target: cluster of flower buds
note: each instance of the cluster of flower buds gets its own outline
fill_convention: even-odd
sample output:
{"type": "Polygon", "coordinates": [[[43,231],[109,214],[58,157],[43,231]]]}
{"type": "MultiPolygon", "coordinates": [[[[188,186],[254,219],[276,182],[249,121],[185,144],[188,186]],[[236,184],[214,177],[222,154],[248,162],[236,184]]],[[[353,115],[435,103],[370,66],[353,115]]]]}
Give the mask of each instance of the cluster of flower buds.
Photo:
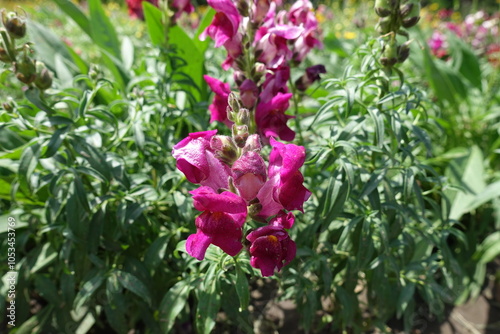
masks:
{"type": "Polygon", "coordinates": [[[419,0],[375,0],[375,11],[380,18],[376,26],[376,31],[384,37],[386,37],[383,47],[382,54],[380,61],[383,66],[389,68],[393,67],[397,63],[402,63],[409,57],[409,45],[411,40],[399,45],[396,39],[397,34],[408,37],[407,32],[402,28],[409,28],[415,26],[420,19],[420,12],[421,6],[419,0]]]}
{"type": "MultiPolygon", "coordinates": [[[[194,11],[194,8],[190,2],[190,0],[174,0],[172,1],[168,1],[168,8],[173,14],[170,20],[171,25],[172,23],[173,25],[182,14],[183,12],[190,13],[194,11]]],[[[144,21],[143,5],[141,3],[146,2],[150,3],[158,8],[160,0],[127,0],[128,12],[130,17],[139,19],[144,21]]]]}
{"type": "Polygon", "coordinates": [[[311,194],[303,185],[304,178],[299,170],[305,159],[305,148],[292,144],[283,144],[271,137],[270,142],[272,149],[267,164],[261,154],[261,142],[258,135],[249,133],[250,122],[248,108],[237,108],[240,102],[231,93],[229,104],[236,107],[229,112],[232,121],[232,136],[217,135],[217,130],[192,133],[173,147],[172,153],[177,162],[177,167],[189,181],[201,186],[191,192],[195,208],[202,212],[195,220],[197,232],[189,236],[186,243],[186,251],[195,258],[202,260],[209,245],[213,244],[232,256],[237,255],[246,245],[250,254],[250,262],[253,267],[260,269],[263,276],[270,276],[287,264],[295,257],[296,249],[295,243],[290,238],[287,231],[293,226],[295,218],[291,210],[303,210],[303,204],[311,194]],[[245,225],[252,220],[266,225],[251,230],[245,225]]]}
{"type": "MultiPolygon", "coordinates": [[[[285,123],[293,117],[285,114],[292,96],[289,92],[290,67],[301,63],[312,48],[323,46],[319,38],[318,23],[309,0],[300,0],[295,2],[288,11],[283,10],[277,11],[277,6],[281,5],[281,1],[269,0],[238,1],[228,0],[208,0],[208,4],[216,11],[213,21],[199,37],[204,40],[209,35],[215,42],[215,47],[223,46],[227,52],[227,57],[222,65],[222,69],[234,68],[234,78],[243,106],[248,109],[258,132],[264,143],[268,144],[269,138],[274,137],[289,141],[294,139],[295,133],[285,123]]],[[[205,76],[205,80],[215,95],[209,109],[211,113],[211,122],[218,121],[230,126],[233,122],[227,117],[227,96],[231,90],[230,85],[210,76],[205,76]]],[[[307,69],[306,74],[297,81],[297,89],[305,90],[326,71],[324,65],[317,65],[307,69]]]]}
{"type": "Polygon", "coordinates": [[[32,50],[28,42],[19,47],[16,47],[16,40],[24,38],[26,34],[26,17],[20,15],[16,12],[6,12],[3,9],[1,13],[2,19],[3,27],[0,27],[0,61],[13,65],[13,69],[18,80],[27,85],[34,85],[42,90],[48,89],[52,84],[52,75],[49,70],[45,67],[44,63],[35,60],[31,58],[32,50]]]}

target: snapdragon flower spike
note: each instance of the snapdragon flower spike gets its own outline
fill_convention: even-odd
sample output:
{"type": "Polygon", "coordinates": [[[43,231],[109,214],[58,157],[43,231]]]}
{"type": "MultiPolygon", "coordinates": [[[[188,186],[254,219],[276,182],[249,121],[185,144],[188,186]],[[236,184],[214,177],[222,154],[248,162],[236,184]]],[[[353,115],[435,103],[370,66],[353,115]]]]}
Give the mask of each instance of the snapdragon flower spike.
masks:
{"type": "Polygon", "coordinates": [[[216,130],[190,133],[188,137],[184,139],[174,146],[172,154],[177,161],[177,168],[184,173],[187,179],[193,183],[211,187],[213,189],[227,189],[230,172],[230,168],[219,160],[210,145],[211,139],[218,132],[216,130]]]}
{"type": "Polygon", "coordinates": [[[269,225],[260,227],[248,234],[246,238],[251,244],[249,249],[251,257],[250,263],[253,267],[261,270],[261,274],[265,277],[274,275],[275,270],[280,271],[283,266],[288,264],[295,258],[296,252],[296,245],[294,241],[290,239],[289,234],[280,226],[269,225]]]}

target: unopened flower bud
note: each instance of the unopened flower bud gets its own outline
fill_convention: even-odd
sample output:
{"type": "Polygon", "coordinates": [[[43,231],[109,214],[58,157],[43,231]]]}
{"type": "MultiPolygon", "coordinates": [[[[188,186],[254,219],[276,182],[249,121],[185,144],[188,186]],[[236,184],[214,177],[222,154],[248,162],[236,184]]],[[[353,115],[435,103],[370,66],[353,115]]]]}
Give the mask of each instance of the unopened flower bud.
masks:
{"type": "Polygon", "coordinates": [[[36,78],[34,82],[37,87],[42,90],[45,90],[51,87],[52,83],[52,75],[43,62],[36,62],[36,78]]]}
{"type": "Polygon", "coordinates": [[[2,47],[0,47],[0,61],[6,63],[11,63],[13,61],[7,51],[7,50],[2,47]]]}
{"type": "Polygon", "coordinates": [[[375,27],[376,31],[380,34],[386,34],[390,32],[391,24],[391,17],[390,16],[386,17],[380,18],[378,22],[375,27]]]}
{"type": "Polygon", "coordinates": [[[238,99],[237,95],[233,92],[230,92],[228,96],[228,104],[232,110],[233,111],[237,113],[240,110],[241,106],[238,99]]]}
{"type": "Polygon", "coordinates": [[[36,68],[35,61],[28,57],[25,51],[23,56],[19,62],[14,62],[14,69],[18,80],[26,84],[31,84],[36,78],[36,68]]]}
{"type": "Polygon", "coordinates": [[[254,81],[250,80],[251,79],[246,79],[239,87],[240,91],[240,95],[243,106],[250,109],[253,108],[258,98],[259,92],[258,88],[254,81]]]}
{"type": "Polygon", "coordinates": [[[9,12],[6,14],[2,11],[2,20],[6,30],[12,38],[18,39],[23,38],[26,34],[26,19],[21,17],[15,12],[9,12]]]}
{"type": "Polygon", "coordinates": [[[378,16],[382,17],[386,17],[390,15],[393,9],[393,0],[376,0],[375,3],[375,11],[378,16]]]}
{"type": "Polygon", "coordinates": [[[239,125],[246,125],[248,126],[250,122],[250,114],[249,110],[245,108],[241,108],[238,113],[237,116],[236,123],[239,125]]]}
{"type": "Polygon", "coordinates": [[[263,21],[269,10],[270,6],[270,1],[268,0],[256,0],[255,4],[255,8],[253,18],[253,22],[255,23],[259,23],[263,21]]]}
{"type": "Polygon", "coordinates": [[[255,134],[251,134],[247,139],[245,145],[242,150],[242,154],[245,154],[246,152],[253,151],[258,152],[260,151],[262,147],[259,135],[255,134]]]}
{"type": "Polygon", "coordinates": [[[383,51],[383,55],[380,59],[381,64],[385,67],[392,67],[397,61],[397,48],[395,40],[391,39],[389,43],[385,45],[383,51]]]}
{"type": "Polygon", "coordinates": [[[215,153],[218,159],[230,165],[237,159],[237,148],[232,138],[228,136],[216,135],[211,138],[210,143],[211,148],[215,153]]]}
{"type": "Polygon", "coordinates": [[[410,50],[409,46],[412,41],[413,40],[410,40],[401,45],[397,47],[397,62],[399,63],[403,63],[409,56],[410,50]]]}
{"type": "Polygon", "coordinates": [[[244,0],[241,0],[237,2],[237,8],[240,15],[244,17],[248,17],[249,15],[249,6],[248,1],[244,0]]]}
{"type": "Polygon", "coordinates": [[[2,104],[3,109],[7,111],[7,112],[11,112],[15,109],[16,105],[14,100],[10,97],[9,97],[7,101],[2,104]]]}
{"type": "Polygon", "coordinates": [[[234,141],[238,147],[243,148],[249,135],[248,129],[248,125],[239,125],[233,124],[232,129],[232,136],[234,140],[234,141]]]}
{"type": "Polygon", "coordinates": [[[419,0],[414,0],[410,1],[405,5],[402,7],[408,7],[403,16],[403,11],[401,11],[401,15],[404,17],[402,21],[402,26],[406,28],[408,28],[412,27],[416,25],[420,19],[420,11],[421,7],[420,2],[419,0]]]}

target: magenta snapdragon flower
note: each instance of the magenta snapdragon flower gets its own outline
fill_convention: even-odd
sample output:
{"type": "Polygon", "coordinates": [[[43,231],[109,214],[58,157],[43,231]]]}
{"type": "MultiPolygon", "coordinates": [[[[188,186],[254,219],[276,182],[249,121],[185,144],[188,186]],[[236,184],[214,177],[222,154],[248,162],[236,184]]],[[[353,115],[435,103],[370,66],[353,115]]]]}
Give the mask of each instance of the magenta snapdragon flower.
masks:
{"type": "Polygon", "coordinates": [[[230,172],[230,168],[219,160],[216,156],[214,151],[210,146],[210,140],[216,134],[217,130],[192,133],[173,147],[172,155],[177,159],[177,168],[184,173],[186,177],[190,182],[210,187],[215,190],[222,189],[227,189],[230,172]]]}
{"type": "Polygon", "coordinates": [[[261,270],[261,273],[264,277],[273,275],[275,270],[280,271],[283,266],[288,264],[295,258],[296,252],[296,246],[295,241],[291,240],[287,232],[280,226],[267,225],[267,226],[260,227],[247,235],[246,239],[251,242],[249,250],[251,256],[250,263],[253,267],[261,270]]]}
{"type": "Polygon", "coordinates": [[[288,127],[286,123],[290,118],[294,118],[293,116],[287,115],[285,113],[289,106],[289,100],[293,97],[291,93],[284,94],[279,93],[272,98],[268,103],[260,103],[257,105],[255,117],[258,130],[263,136],[263,138],[277,137],[287,141],[293,140],[295,136],[295,132],[288,127]]]}
{"type": "Polygon", "coordinates": [[[311,193],[308,189],[303,186],[303,177],[299,170],[305,160],[305,148],[294,144],[283,144],[271,138],[270,143],[273,148],[270,155],[270,159],[268,169],[268,181],[262,187],[257,196],[262,207],[259,216],[274,216],[284,209],[289,210],[303,210],[303,203],[310,197],[311,193]]]}
{"type": "Polygon", "coordinates": [[[235,4],[230,0],[208,0],[208,4],[215,9],[216,13],[211,24],[206,28],[200,36],[201,41],[205,39],[208,34],[215,42],[215,47],[219,47],[231,40],[237,35],[241,19],[235,4]]]}
{"type": "Polygon", "coordinates": [[[230,92],[231,92],[229,84],[221,82],[220,80],[214,78],[204,74],[204,78],[210,88],[214,93],[214,98],[212,102],[209,107],[211,114],[210,122],[217,121],[224,123],[226,126],[231,127],[232,122],[228,120],[227,116],[228,98],[230,92]]]}

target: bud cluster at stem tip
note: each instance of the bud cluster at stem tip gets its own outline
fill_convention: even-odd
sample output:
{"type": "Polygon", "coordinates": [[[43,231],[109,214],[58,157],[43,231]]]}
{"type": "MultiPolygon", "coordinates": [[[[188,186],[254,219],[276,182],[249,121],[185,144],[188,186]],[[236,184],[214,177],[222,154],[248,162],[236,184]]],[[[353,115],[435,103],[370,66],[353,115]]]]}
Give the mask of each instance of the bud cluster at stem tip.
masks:
{"type": "Polygon", "coordinates": [[[408,58],[410,50],[409,47],[411,40],[401,44],[397,42],[396,35],[400,35],[408,38],[408,33],[402,28],[409,28],[415,26],[420,19],[420,12],[421,6],[419,0],[375,0],[375,12],[380,17],[375,30],[382,35],[383,43],[382,55],[380,59],[381,64],[387,68],[392,68],[395,64],[404,62],[408,58]]]}
{"type": "Polygon", "coordinates": [[[250,256],[250,264],[254,267],[260,269],[263,276],[270,276],[287,264],[295,257],[296,248],[295,244],[286,231],[293,226],[295,218],[291,210],[303,210],[303,204],[312,194],[303,185],[304,178],[299,170],[305,160],[305,148],[292,144],[283,144],[271,137],[269,142],[272,147],[267,164],[263,157],[261,141],[258,134],[248,132],[252,127],[249,112],[234,95],[230,95],[228,117],[234,121],[232,128],[232,136],[217,135],[217,130],[192,133],[173,147],[172,155],[177,161],[177,168],[186,175],[187,180],[201,186],[191,192],[195,208],[202,212],[195,220],[196,232],[188,237],[186,244],[186,251],[195,258],[202,260],[209,245],[213,244],[232,256],[237,255],[246,245],[250,256]],[[252,220],[266,225],[254,229],[246,228],[252,220]]]}
{"type": "Polygon", "coordinates": [[[32,58],[31,55],[33,52],[28,42],[19,47],[16,47],[16,40],[23,39],[26,35],[26,15],[22,16],[15,12],[7,12],[2,9],[1,14],[3,27],[0,27],[0,61],[14,65],[12,66],[17,79],[27,85],[34,85],[41,90],[45,90],[51,87],[52,83],[52,74],[45,66],[45,64],[32,58]]]}

